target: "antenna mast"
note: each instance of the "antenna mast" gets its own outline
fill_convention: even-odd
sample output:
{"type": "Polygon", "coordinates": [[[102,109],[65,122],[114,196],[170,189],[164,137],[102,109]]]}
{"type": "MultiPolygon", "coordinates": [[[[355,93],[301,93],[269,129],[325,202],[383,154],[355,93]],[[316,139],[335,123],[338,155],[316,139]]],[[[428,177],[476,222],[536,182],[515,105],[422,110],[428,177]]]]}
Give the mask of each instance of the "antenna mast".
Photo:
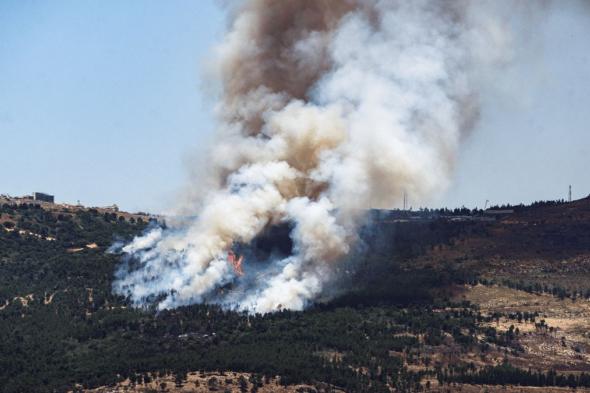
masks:
{"type": "Polygon", "coordinates": [[[403,210],[405,211],[407,208],[407,194],[405,190],[404,189],[403,196],[403,210]]]}

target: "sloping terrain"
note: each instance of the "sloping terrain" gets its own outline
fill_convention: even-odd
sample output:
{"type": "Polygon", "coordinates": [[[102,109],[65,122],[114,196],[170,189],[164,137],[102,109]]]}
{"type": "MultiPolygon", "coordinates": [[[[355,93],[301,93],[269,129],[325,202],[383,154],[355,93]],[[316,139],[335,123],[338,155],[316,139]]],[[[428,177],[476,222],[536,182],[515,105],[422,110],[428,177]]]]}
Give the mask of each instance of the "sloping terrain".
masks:
{"type": "MultiPolygon", "coordinates": [[[[379,392],[402,391],[501,391],[559,391],[590,386],[589,288],[587,277],[590,267],[590,199],[567,203],[548,203],[515,207],[515,212],[497,220],[481,219],[483,212],[459,212],[454,216],[437,214],[418,219],[378,220],[364,228],[358,251],[342,265],[338,292],[328,293],[323,300],[306,311],[251,316],[206,305],[196,305],[157,313],[129,308],[126,299],[112,295],[111,283],[121,256],[105,252],[114,241],[129,239],[146,228],[148,217],[94,209],[0,204],[0,375],[2,392],[107,391],[192,391],[379,392]]],[[[275,240],[270,235],[259,242],[269,248],[275,240]]]]}

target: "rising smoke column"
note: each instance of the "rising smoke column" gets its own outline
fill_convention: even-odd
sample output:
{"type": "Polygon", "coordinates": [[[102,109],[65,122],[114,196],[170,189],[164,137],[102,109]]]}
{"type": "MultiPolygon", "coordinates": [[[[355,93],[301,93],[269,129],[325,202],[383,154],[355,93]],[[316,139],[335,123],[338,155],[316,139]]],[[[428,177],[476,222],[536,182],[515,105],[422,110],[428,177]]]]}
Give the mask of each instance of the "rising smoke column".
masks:
{"type": "Polygon", "coordinates": [[[295,0],[254,0],[241,3],[232,13],[231,26],[223,43],[216,49],[216,70],[221,92],[217,109],[219,127],[201,183],[198,217],[173,229],[154,229],[123,247],[127,262],[120,267],[114,285],[115,292],[128,296],[137,307],[155,303],[160,310],[203,301],[255,312],[269,312],[283,308],[300,310],[321,293],[339,260],[348,253],[355,238],[355,224],[362,209],[394,207],[405,189],[418,202],[443,191],[449,182],[459,144],[476,119],[478,107],[474,70],[493,60],[505,39],[489,18],[481,18],[473,3],[461,1],[295,0]],[[248,260],[244,261],[244,276],[237,275],[226,259],[234,244],[248,244],[268,226],[286,222],[293,223],[294,255],[272,261],[255,275],[248,273],[248,260]],[[483,55],[472,47],[483,45],[487,48],[483,55]],[[230,283],[234,286],[232,292],[219,289],[230,283]]]}

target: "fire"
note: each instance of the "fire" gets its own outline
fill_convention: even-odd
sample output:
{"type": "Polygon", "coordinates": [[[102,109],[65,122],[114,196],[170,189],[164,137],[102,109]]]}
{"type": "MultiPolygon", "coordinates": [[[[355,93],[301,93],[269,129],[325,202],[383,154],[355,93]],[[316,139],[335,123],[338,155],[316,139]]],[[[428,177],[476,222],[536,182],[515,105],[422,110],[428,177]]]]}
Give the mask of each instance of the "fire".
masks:
{"type": "Polygon", "coordinates": [[[234,252],[230,250],[228,253],[228,258],[227,256],[228,261],[232,266],[235,272],[238,276],[243,276],[244,272],[242,268],[243,256],[237,256],[234,252]]]}

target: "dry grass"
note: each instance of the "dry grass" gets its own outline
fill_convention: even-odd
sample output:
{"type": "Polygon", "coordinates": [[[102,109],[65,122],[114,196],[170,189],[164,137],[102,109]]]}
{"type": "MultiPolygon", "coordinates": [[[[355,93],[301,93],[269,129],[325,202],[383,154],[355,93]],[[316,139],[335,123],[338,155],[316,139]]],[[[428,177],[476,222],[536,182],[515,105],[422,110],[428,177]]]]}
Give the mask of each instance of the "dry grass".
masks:
{"type": "Polygon", "coordinates": [[[590,318],[590,302],[583,299],[579,299],[575,301],[567,298],[562,300],[548,294],[532,294],[522,291],[500,286],[491,286],[478,285],[474,286],[467,286],[465,292],[458,297],[463,300],[467,300],[478,305],[483,312],[515,312],[519,311],[524,312],[539,312],[546,318],[552,318],[561,319],[571,324],[572,319],[587,320],[590,318]]]}
{"type": "Polygon", "coordinates": [[[455,393],[459,392],[464,393],[566,393],[571,392],[586,393],[590,392],[590,389],[582,388],[578,388],[574,390],[570,388],[554,387],[533,387],[511,386],[501,386],[479,385],[457,384],[447,385],[440,387],[434,387],[425,391],[431,393],[455,393]]]}
{"type": "MultiPolygon", "coordinates": [[[[247,382],[247,391],[250,392],[253,386],[249,381],[250,377],[250,373],[224,372],[226,373],[210,372],[191,372],[187,374],[187,379],[180,387],[176,384],[172,376],[168,376],[156,378],[148,384],[132,384],[128,379],[114,386],[113,386],[81,391],[96,393],[120,393],[124,392],[133,393],[164,392],[177,393],[198,393],[205,392],[240,393],[240,387],[239,380],[242,376],[247,382]]],[[[300,385],[281,386],[278,382],[278,378],[273,378],[257,390],[261,393],[286,393],[319,392],[326,391],[307,385],[298,384],[300,385]]],[[[339,393],[343,393],[343,391],[336,389],[331,389],[330,392],[339,393]]]]}
{"type": "Polygon", "coordinates": [[[530,368],[542,370],[554,369],[565,372],[590,371],[590,302],[583,300],[560,299],[546,294],[538,295],[498,286],[488,286],[478,285],[466,287],[465,293],[460,295],[459,299],[466,300],[479,305],[483,314],[490,314],[497,312],[503,313],[524,312],[540,312],[536,324],[543,320],[547,327],[541,328],[534,323],[503,318],[489,324],[500,331],[506,331],[512,325],[520,331],[519,340],[525,351],[521,356],[511,356],[509,360],[515,366],[526,369],[530,368]]]}

